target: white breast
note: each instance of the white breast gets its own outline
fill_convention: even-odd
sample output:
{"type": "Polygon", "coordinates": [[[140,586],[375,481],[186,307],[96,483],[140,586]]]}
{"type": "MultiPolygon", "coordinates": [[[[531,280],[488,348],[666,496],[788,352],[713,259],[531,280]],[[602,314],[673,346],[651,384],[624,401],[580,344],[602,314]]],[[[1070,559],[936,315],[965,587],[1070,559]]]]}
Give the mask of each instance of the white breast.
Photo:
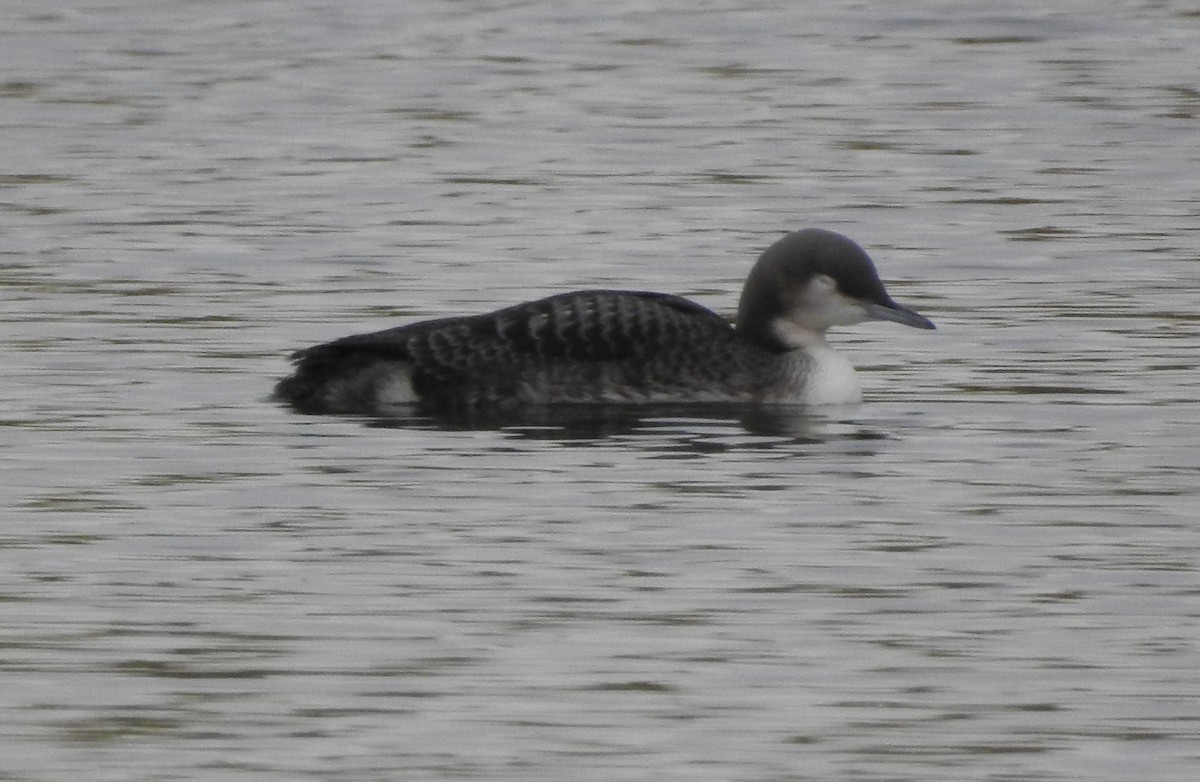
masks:
{"type": "Polygon", "coordinates": [[[862,399],[861,389],[854,366],[844,357],[829,347],[822,332],[780,317],[772,325],[774,332],[783,343],[803,353],[807,360],[798,365],[806,375],[800,385],[799,398],[794,400],[807,405],[847,405],[860,403],[862,399]]]}
{"type": "Polygon", "coordinates": [[[824,344],[807,345],[805,351],[809,357],[808,374],[803,389],[801,402],[808,405],[843,405],[856,404],[862,401],[861,387],[854,367],[847,359],[824,344]]]}

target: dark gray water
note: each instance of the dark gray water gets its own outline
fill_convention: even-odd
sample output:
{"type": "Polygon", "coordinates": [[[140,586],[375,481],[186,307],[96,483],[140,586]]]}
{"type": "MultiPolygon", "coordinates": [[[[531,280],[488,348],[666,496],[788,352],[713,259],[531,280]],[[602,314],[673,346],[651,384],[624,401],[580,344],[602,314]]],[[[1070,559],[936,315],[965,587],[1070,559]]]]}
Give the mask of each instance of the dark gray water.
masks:
{"type": "Polygon", "coordinates": [[[1186,2],[816,4],[580,2],[74,2],[11,0],[0,7],[0,351],[0,513],[0,780],[346,779],[623,780],[1188,780],[1200,764],[1200,417],[1198,410],[1200,15],[1186,2]],[[940,331],[924,334],[878,323],[835,335],[861,371],[869,402],[851,413],[809,418],[700,410],[463,428],[420,419],[388,425],[295,416],[265,401],[292,348],[413,318],[474,312],[573,287],[610,286],[678,292],[731,312],[752,257],[781,233],[809,224],[842,230],[869,248],[895,296],[934,318],[940,331]]]}

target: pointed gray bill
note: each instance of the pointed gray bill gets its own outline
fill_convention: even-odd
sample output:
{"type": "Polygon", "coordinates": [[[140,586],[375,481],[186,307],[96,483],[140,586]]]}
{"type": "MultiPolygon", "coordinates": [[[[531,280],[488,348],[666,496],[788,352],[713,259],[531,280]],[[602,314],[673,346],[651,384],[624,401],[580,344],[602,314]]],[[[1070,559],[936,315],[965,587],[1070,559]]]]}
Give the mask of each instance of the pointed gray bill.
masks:
{"type": "Polygon", "coordinates": [[[893,302],[889,306],[872,302],[868,302],[863,305],[870,319],[890,321],[915,328],[932,329],[936,328],[932,321],[913,310],[893,302]]]}

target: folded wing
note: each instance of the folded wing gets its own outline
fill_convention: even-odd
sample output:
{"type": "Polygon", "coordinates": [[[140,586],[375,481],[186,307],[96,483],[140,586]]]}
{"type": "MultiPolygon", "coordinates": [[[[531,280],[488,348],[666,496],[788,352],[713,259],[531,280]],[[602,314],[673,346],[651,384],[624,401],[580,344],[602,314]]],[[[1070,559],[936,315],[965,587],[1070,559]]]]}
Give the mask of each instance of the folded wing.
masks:
{"type": "MultiPolygon", "coordinates": [[[[650,363],[665,352],[710,341],[725,342],[733,338],[733,328],[712,311],[681,297],[656,293],[597,290],[561,294],[482,315],[427,321],[345,338],[296,352],[296,372],[277,386],[276,396],[303,410],[323,412],[346,405],[328,405],[331,388],[347,389],[355,385],[346,381],[357,376],[373,383],[389,365],[404,367],[419,400],[451,405],[480,396],[499,398],[513,392],[513,386],[539,374],[553,375],[557,367],[584,368],[580,376],[587,377],[586,367],[625,362],[639,365],[650,363]]],[[[370,388],[359,388],[357,396],[370,396],[370,388]]]]}

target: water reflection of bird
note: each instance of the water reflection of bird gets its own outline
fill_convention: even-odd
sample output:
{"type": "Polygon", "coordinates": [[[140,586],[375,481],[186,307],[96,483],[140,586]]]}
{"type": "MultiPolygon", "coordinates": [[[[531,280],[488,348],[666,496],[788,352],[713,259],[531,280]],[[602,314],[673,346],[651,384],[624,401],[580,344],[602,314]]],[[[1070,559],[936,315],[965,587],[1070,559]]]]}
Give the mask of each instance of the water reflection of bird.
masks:
{"type": "Polygon", "coordinates": [[[935,328],[929,319],[891,300],[867,253],[847,237],[827,230],[807,229],[784,236],[762,254],[748,276],[740,299],[736,327],[697,303],[669,294],[591,289],[560,294],[481,315],[431,320],[343,338],[294,353],[295,372],[277,384],[273,397],[304,413],[340,413],[388,416],[417,408],[443,412],[493,411],[530,405],[731,402],[762,405],[833,405],[859,402],[862,394],[852,364],[825,343],[828,328],[881,319],[923,329],[935,328]]]}

